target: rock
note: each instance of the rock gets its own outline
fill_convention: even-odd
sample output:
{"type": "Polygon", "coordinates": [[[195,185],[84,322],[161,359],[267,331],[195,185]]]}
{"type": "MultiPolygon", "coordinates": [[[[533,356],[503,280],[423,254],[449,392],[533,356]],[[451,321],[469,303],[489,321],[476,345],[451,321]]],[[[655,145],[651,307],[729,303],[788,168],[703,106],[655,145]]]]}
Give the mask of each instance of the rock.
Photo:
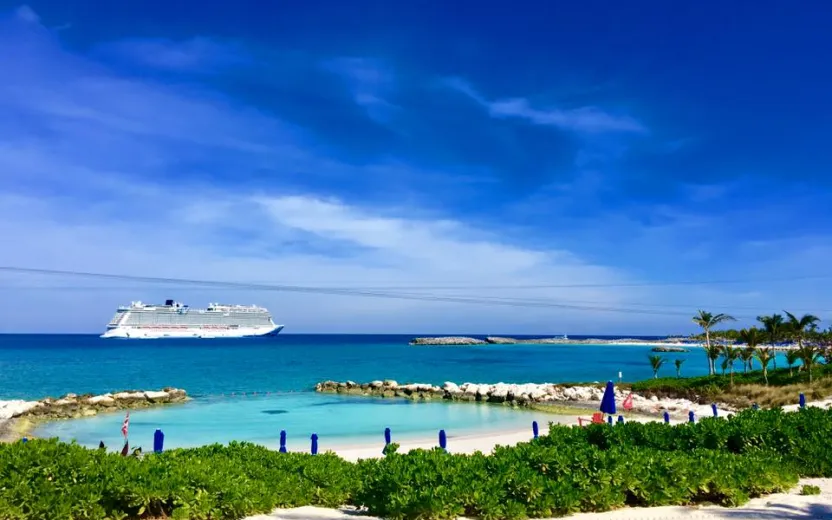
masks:
{"type": "MultiPolygon", "coordinates": [[[[564,386],[547,383],[507,384],[502,382],[494,384],[479,384],[467,382],[460,385],[449,381],[444,383],[441,387],[422,383],[409,383],[401,385],[389,379],[356,386],[351,390],[346,390],[346,383],[339,383],[328,381],[316,384],[316,390],[320,392],[332,392],[343,386],[345,392],[352,394],[391,398],[397,397],[418,400],[441,399],[464,402],[485,402],[524,407],[539,403],[566,402],[587,403],[599,403],[605,391],[601,385],[591,386],[564,386]]],[[[684,399],[670,400],[660,400],[655,396],[645,396],[633,394],[633,412],[655,414],[663,410],[680,415],[686,415],[688,410],[693,410],[697,416],[711,416],[710,406],[700,405],[684,399]]],[[[616,401],[621,403],[630,392],[616,389],[616,401]]],[[[726,412],[731,410],[727,407],[719,407],[726,412]]]]}
{"type": "Polygon", "coordinates": [[[87,399],[86,401],[88,404],[104,406],[115,406],[115,400],[109,393],[104,395],[94,396],[87,399]]]}
{"type": "Polygon", "coordinates": [[[162,391],[144,391],[144,397],[150,401],[157,402],[165,400],[169,398],[169,393],[162,391]]]}
{"type": "Polygon", "coordinates": [[[42,403],[35,401],[13,400],[8,401],[0,401],[0,420],[5,420],[21,416],[26,414],[32,410],[43,407],[42,403]]]}
{"type": "Polygon", "coordinates": [[[469,345],[480,345],[488,343],[483,340],[474,338],[453,336],[451,337],[423,337],[415,338],[410,341],[410,345],[444,345],[448,346],[469,345]]]}
{"type": "Polygon", "coordinates": [[[456,384],[452,382],[445,382],[442,388],[445,392],[452,394],[458,394],[462,392],[459,386],[456,384]]]}
{"type": "Polygon", "coordinates": [[[663,346],[658,346],[660,347],[655,347],[651,349],[653,352],[666,353],[677,352],[681,353],[685,352],[689,352],[689,350],[681,347],[663,346]]]}
{"type": "Polygon", "coordinates": [[[509,394],[511,387],[503,383],[498,383],[492,387],[490,391],[490,396],[498,400],[501,402],[505,401],[509,394]]]}
{"type": "Polygon", "coordinates": [[[145,399],[143,392],[121,392],[113,394],[113,398],[116,400],[145,399]]]}
{"type": "Polygon", "coordinates": [[[160,391],[123,392],[93,396],[84,396],[79,398],[77,394],[68,394],[59,399],[46,398],[39,401],[0,401],[0,420],[16,417],[38,417],[46,419],[61,419],[86,417],[95,415],[102,410],[110,411],[126,408],[138,408],[180,402],[187,400],[187,393],[181,389],[170,388],[160,391]]]}

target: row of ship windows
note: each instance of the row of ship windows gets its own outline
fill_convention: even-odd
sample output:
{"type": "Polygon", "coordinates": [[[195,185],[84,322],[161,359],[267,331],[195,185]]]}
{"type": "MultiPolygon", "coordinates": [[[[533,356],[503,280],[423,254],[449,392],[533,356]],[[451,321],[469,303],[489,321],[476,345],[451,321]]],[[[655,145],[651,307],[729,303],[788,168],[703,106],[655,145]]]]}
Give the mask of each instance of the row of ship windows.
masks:
{"type": "Polygon", "coordinates": [[[130,315],[120,324],[141,324],[145,323],[160,324],[169,324],[220,323],[269,323],[269,318],[265,316],[247,316],[243,317],[237,316],[233,317],[194,315],[189,316],[173,315],[130,315]]]}

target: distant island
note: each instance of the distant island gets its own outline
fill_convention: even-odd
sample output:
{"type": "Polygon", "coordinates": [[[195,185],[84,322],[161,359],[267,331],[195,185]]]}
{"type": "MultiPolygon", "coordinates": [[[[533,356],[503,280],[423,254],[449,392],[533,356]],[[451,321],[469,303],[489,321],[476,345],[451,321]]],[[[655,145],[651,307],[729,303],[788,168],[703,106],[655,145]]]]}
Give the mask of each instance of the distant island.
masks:
{"type": "Polygon", "coordinates": [[[672,345],[676,346],[684,344],[679,338],[673,338],[649,340],[637,339],[570,339],[565,336],[558,337],[536,338],[487,337],[483,339],[461,336],[446,336],[442,337],[418,337],[411,340],[409,344],[415,346],[460,346],[483,345],[542,344],[588,344],[597,345],[601,344],[620,345],[657,345],[661,348],[668,348],[667,352],[685,351],[683,349],[677,350],[673,347],[667,347],[663,345],[672,345]]]}

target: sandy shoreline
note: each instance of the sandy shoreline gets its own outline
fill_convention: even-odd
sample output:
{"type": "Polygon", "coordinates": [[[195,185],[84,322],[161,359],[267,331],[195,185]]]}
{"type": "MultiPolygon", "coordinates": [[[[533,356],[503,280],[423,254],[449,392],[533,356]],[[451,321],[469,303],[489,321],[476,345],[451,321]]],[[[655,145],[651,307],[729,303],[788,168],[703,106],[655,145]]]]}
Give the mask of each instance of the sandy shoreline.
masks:
{"type": "MultiPolygon", "coordinates": [[[[717,506],[670,506],[647,508],[627,508],[601,513],[580,513],[566,517],[575,520],[627,520],[750,519],[809,520],[832,520],[832,479],[801,479],[798,485],[787,493],[780,493],[752,499],[745,505],[735,508],[728,508],[717,506]],[[815,485],[821,489],[821,495],[803,496],[799,494],[803,485],[815,485]]],[[[382,520],[377,517],[359,515],[354,508],[330,509],[309,506],[293,509],[279,509],[269,514],[252,516],[244,520],[382,520]]]]}

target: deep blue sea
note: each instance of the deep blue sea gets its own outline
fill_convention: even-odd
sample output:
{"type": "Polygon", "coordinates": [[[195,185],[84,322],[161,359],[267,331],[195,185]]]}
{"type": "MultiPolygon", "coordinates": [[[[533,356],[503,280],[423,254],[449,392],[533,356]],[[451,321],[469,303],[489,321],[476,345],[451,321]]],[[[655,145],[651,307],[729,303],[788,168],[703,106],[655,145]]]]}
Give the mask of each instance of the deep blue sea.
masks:
{"type": "MultiPolygon", "coordinates": [[[[131,389],[159,389],[170,385],[185,389],[195,399],[186,405],[131,413],[131,437],[151,438],[156,427],[165,430],[168,445],[187,446],[238,439],[272,445],[282,428],[294,439],[307,439],[313,431],[321,436],[321,441],[356,442],[376,436],[388,425],[400,435],[418,436],[443,428],[458,433],[490,428],[515,428],[531,422],[528,413],[492,406],[440,403],[411,403],[407,401],[341,397],[313,393],[315,383],[326,380],[367,382],[378,379],[440,384],[446,381],[487,383],[574,382],[617,380],[619,371],[628,382],[653,376],[647,359],[651,347],[636,346],[566,345],[408,346],[409,340],[418,335],[305,335],[283,334],[269,338],[239,339],[212,339],[104,340],[95,335],[0,335],[0,399],[37,399],[69,393],[101,393],[131,389]]],[[[82,444],[119,443],[122,416],[109,415],[48,425],[36,434],[76,440],[82,444]]],[[[674,375],[673,359],[684,358],[683,375],[706,374],[707,364],[702,350],[694,349],[690,353],[665,354],[670,361],[660,374],[674,375]]]]}

